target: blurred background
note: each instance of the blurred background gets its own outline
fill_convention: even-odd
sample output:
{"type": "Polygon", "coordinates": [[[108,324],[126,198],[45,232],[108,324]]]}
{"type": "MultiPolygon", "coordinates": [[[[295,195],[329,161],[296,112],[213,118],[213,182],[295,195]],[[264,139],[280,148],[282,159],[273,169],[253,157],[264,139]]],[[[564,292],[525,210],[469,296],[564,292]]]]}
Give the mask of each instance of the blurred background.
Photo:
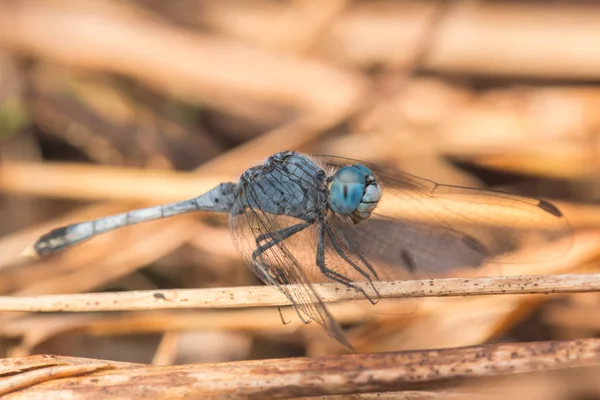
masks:
{"type": "MultiPolygon", "coordinates": [[[[304,0],[147,1],[0,1],[0,291],[4,296],[164,288],[223,287],[260,284],[234,251],[224,215],[185,215],[113,232],[48,260],[23,262],[19,254],[41,234],[57,226],[136,208],[196,196],[276,152],[287,149],[344,156],[392,165],[415,175],[445,183],[498,189],[549,199],[561,208],[575,229],[572,255],[535,268],[524,266],[520,273],[569,273],[597,271],[600,252],[600,185],[598,174],[600,143],[600,5],[596,2],[550,1],[391,1],[304,0]]],[[[47,353],[159,364],[211,362],[343,352],[316,324],[302,325],[292,312],[284,312],[293,322],[284,326],[276,309],[258,309],[71,314],[0,314],[0,353],[2,357],[47,353]]],[[[545,340],[597,336],[600,330],[598,294],[552,296],[509,296],[428,300],[409,315],[386,317],[355,309],[331,307],[359,352],[461,346],[488,342],[545,340]]]]}

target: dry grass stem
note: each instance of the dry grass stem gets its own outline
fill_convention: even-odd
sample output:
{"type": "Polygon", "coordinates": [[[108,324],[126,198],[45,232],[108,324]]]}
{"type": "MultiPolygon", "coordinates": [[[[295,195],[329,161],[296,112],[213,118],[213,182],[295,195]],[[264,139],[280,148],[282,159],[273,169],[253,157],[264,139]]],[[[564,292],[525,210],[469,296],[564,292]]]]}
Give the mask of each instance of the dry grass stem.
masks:
{"type": "MultiPolygon", "coordinates": [[[[222,308],[245,307],[278,306],[290,305],[289,301],[282,293],[267,286],[247,287],[140,291],[51,295],[41,296],[0,296],[0,311],[56,312],[61,311],[76,312],[142,310],[185,308],[222,308]]],[[[382,298],[444,297],[490,295],[523,294],[544,294],[600,291],[600,274],[567,274],[565,275],[536,275],[501,277],[457,278],[379,282],[373,283],[382,298]]],[[[323,302],[332,302],[356,300],[365,300],[363,295],[345,286],[338,284],[314,284],[315,288],[323,302]]],[[[356,285],[367,287],[367,283],[361,282],[356,285]]]]}
{"type": "MultiPolygon", "coordinates": [[[[215,364],[164,366],[119,366],[116,362],[113,369],[96,372],[84,377],[52,380],[5,397],[11,399],[23,396],[30,398],[54,398],[58,395],[81,399],[112,398],[134,398],[143,390],[145,398],[184,397],[198,397],[213,399],[226,397],[234,399],[251,398],[287,399],[302,396],[334,395],[420,389],[429,390],[443,387],[456,387],[468,380],[472,383],[499,376],[600,365],[600,339],[580,339],[582,340],[487,345],[451,349],[343,355],[286,359],[257,360],[215,364]]],[[[30,360],[39,365],[39,356],[12,360],[19,365],[19,370],[30,360]]],[[[69,357],[59,357],[53,364],[69,363],[69,357]]],[[[87,360],[88,363],[103,363],[96,360],[87,360]]],[[[52,364],[52,356],[44,360],[52,364]]],[[[81,365],[85,360],[75,359],[81,365]]]]}
{"type": "Polygon", "coordinates": [[[230,98],[235,97],[265,102],[277,102],[304,110],[314,110],[324,114],[337,113],[359,99],[362,84],[360,76],[333,68],[326,64],[293,56],[281,57],[274,53],[240,43],[192,33],[165,25],[151,15],[136,7],[113,1],[95,2],[92,14],[89,6],[75,1],[62,0],[50,3],[31,1],[20,3],[4,3],[0,9],[0,25],[6,27],[0,35],[0,45],[10,49],[67,64],[74,67],[105,70],[130,76],[158,89],[190,100],[203,102],[235,112],[236,108],[230,98]],[[232,74],[222,66],[244,63],[243,73],[232,74]],[[303,90],[307,85],[319,89],[309,91],[303,90]],[[66,20],[78,21],[78,24],[63,24],[66,20]],[[66,47],[61,44],[68,39],[71,44],[66,47]],[[167,53],[169,57],[160,56],[167,53]]]}
{"type": "Polygon", "coordinates": [[[481,394],[475,394],[451,392],[418,391],[413,391],[382,392],[374,393],[369,393],[346,395],[338,395],[326,396],[293,398],[293,400],[375,400],[420,400],[443,399],[481,399],[481,394]]]}
{"type": "MultiPolygon", "coordinates": [[[[577,78],[597,78],[598,53],[590,54],[588,41],[592,42],[600,38],[600,30],[595,22],[599,16],[597,8],[563,4],[547,4],[542,8],[534,4],[469,2],[467,6],[445,16],[430,55],[424,62],[425,67],[441,73],[451,71],[470,73],[558,76],[577,78]],[[555,46],[557,42],[564,39],[565,35],[576,35],[581,38],[580,47],[555,46]],[[510,32],[528,32],[527,36],[515,43],[510,32]],[[494,56],[494,64],[484,62],[494,56]]],[[[324,32],[319,45],[324,57],[339,59],[363,67],[382,64],[400,69],[410,64],[415,47],[421,44],[417,39],[427,27],[427,23],[437,3],[403,1],[378,1],[352,4],[335,20],[329,30],[324,32]],[[404,51],[392,51],[400,48],[404,51]]],[[[284,32],[275,32],[266,28],[290,10],[284,5],[273,6],[267,2],[257,2],[265,7],[244,7],[244,2],[209,2],[201,18],[211,26],[230,36],[263,44],[276,42],[278,47],[289,46],[294,39],[284,32]]]]}
{"type": "Polygon", "coordinates": [[[95,371],[108,368],[106,364],[93,364],[91,363],[87,365],[83,364],[77,365],[59,365],[22,372],[16,375],[5,377],[0,381],[0,395],[2,395],[32,386],[40,383],[57,379],[88,374],[95,371]]]}
{"type": "MultiPolygon", "coordinates": [[[[192,198],[206,192],[222,182],[238,180],[239,176],[223,174],[219,176],[197,176],[199,174],[157,170],[153,171],[130,168],[110,168],[103,166],[93,166],[82,164],[49,164],[6,163],[0,166],[0,189],[9,192],[46,197],[54,197],[87,200],[102,200],[140,202],[158,204],[192,198]],[[90,186],[85,183],[92,179],[96,184],[90,186]]],[[[391,201],[381,201],[380,210],[386,214],[412,220],[429,220],[432,214],[439,216],[443,215],[448,222],[461,217],[451,209],[454,198],[419,199],[419,207],[430,211],[418,213],[411,212],[415,205],[410,195],[405,197],[396,196],[391,201]]],[[[505,217],[502,213],[502,207],[489,204],[474,204],[470,206],[473,213],[486,215],[485,224],[502,224],[505,217]]],[[[585,211],[586,221],[573,220],[580,225],[586,222],[590,224],[591,215],[600,220],[600,210],[596,207],[589,207],[585,211]]],[[[514,226],[530,227],[533,223],[528,217],[514,222],[514,226]]],[[[566,202],[560,205],[576,212],[580,208],[566,202]]],[[[466,196],[462,195],[455,199],[464,201],[466,196]]],[[[222,160],[218,159],[214,163],[222,165],[222,160]]]]}
{"type": "Polygon", "coordinates": [[[64,198],[69,195],[76,199],[91,200],[140,201],[149,202],[168,202],[193,197],[205,192],[222,182],[235,179],[235,176],[201,176],[197,174],[163,170],[153,170],[130,168],[112,168],[104,166],[95,166],[84,164],[49,164],[7,163],[0,166],[0,187],[3,191],[33,195],[64,198]],[[93,179],[95,184],[91,186],[86,183],[93,179]]]}

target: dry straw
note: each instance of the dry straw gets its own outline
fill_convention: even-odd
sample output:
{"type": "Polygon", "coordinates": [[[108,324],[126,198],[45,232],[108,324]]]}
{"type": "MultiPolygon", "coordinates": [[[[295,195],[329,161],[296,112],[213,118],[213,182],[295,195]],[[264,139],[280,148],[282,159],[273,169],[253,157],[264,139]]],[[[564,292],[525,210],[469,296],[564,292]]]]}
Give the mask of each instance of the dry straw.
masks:
{"type": "MultiPolygon", "coordinates": [[[[321,357],[302,357],[287,359],[257,360],[212,364],[153,366],[68,357],[38,356],[8,359],[0,363],[0,372],[11,374],[0,385],[0,394],[21,389],[13,398],[71,398],[84,399],[111,398],[139,398],[142,392],[144,398],[184,398],[221,399],[271,398],[290,399],[305,396],[337,395],[355,398],[387,398],[382,394],[373,392],[408,391],[394,394],[392,398],[432,398],[431,393],[423,391],[452,387],[456,389],[466,382],[479,383],[516,374],[542,372],[579,367],[578,374],[586,374],[582,367],[598,366],[600,339],[579,339],[581,340],[510,344],[499,344],[451,349],[340,355],[321,357]],[[54,378],[87,374],[93,371],[92,375],[62,379],[54,378]],[[360,393],[371,393],[373,397],[357,397],[360,393]],[[43,385],[34,385],[44,380],[43,385]]],[[[497,393],[506,394],[512,384],[505,381],[497,393]]],[[[476,393],[472,398],[482,398],[481,393],[476,393]]]]}
{"type": "MultiPolygon", "coordinates": [[[[291,304],[282,293],[267,286],[247,287],[136,291],[101,293],[69,294],[34,296],[0,296],[0,311],[55,312],[59,311],[76,312],[140,310],[170,309],[179,308],[221,308],[279,306],[291,304]]],[[[536,275],[497,277],[459,278],[373,282],[382,298],[446,297],[512,294],[542,294],[588,292],[600,291],[600,274],[567,274],[563,275],[536,275]]],[[[332,302],[354,300],[364,300],[363,295],[342,285],[334,284],[314,284],[315,289],[323,302],[332,302]]]]}

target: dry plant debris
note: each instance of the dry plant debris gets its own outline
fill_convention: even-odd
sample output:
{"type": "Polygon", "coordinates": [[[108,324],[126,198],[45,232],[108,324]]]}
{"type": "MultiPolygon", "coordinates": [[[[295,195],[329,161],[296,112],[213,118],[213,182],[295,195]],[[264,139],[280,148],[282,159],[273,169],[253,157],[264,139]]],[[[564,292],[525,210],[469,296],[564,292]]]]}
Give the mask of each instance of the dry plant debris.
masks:
{"type": "Polygon", "coordinates": [[[21,390],[15,397],[9,394],[5,398],[54,398],[64,396],[86,399],[99,398],[129,398],[137,396],[148,398],[196,397],[205,398],[269,398],[286,399],[309,396],[391,391],[434,390],[441,387],[459,389],[467,381],[478,382],[511,374],[530,373],[580,367],[598,366],[600,362],[600,339],[583,339],[574,341],[529,343],[516,345],[503,344],[439,350],[340,355],[309,358],[278,359],[199,365],[159,366],[139,366],[93,360],[73,359],[66,357],[33,356],[14,359],[4,365],[5,374],[11,372],[11,362],[17,371],[30,368],[37,368],[17,376],[31,374],[18,379],[9,377],[5,387],[0,387],[6,394],[15,387],[20,389],[44,379],[45,383],[21,390]],[[67,377],[71,373],[86,373],[74,382],[67,377]]]}
{"type": "MultiPolygon", "coordinates": [[[[203,289],[134,291],[36,296],[0,296],[0,311],[51,312],[80,312],[121,311],[185,308],[227,308],[277,306],[290,306],[290,302],[282,293],[265,286],[203,289]]],[[[459,278],[373,282],[382,299],[422,297],[443,297],[493,295],[581,293],[600,291],[600,274],[582,274],[576,275],[459,278]]],[[[354,290],[340,284],[314,284],[321,300],[325,302],[356,301],[364,301],[364,296],[354,290]]],[[[367,286],[367,283],[359,282],[358,287],[367,286]]]]}
{"type": "MultiPolygon", "coordinates": [[[[600,230],[598,133],[600,97],[600,6],[592,2],[345,0],[246,1],[26,0],[0,2],[0,358],[0,390],[6,398],[158,398],[191,396],[277,398],[466,398],[565,399],[579,396],[598,397],[598,333],[600,230]],[[249,166],[274,153],[286,149],[350,157],[390,165],[434,181],[465,186],[494,188],[550,200],[560,208],[574,229],[569,254],[542,262],[486,266],[469,277],[379,283],[386,298],[378,308],[347,300],[354,294],[330,284],[317,288],[358,352],[350,355],[311,324],[303,326],[278,292],[260,285],[235,252],[224,218],[199,213],[116,231],[49,259],[22,259],[22,252],[41,234],[55,227],[140,207],[197,196],[218,182],[232,180],[249,166]],[[274,305],[282,306],[283,325],[274,305]]],[[[550,255],[554,248],[541,246],[530,251],[550,255]]],[[[489,219],[503,218],[491,209],[489,219]]]]}

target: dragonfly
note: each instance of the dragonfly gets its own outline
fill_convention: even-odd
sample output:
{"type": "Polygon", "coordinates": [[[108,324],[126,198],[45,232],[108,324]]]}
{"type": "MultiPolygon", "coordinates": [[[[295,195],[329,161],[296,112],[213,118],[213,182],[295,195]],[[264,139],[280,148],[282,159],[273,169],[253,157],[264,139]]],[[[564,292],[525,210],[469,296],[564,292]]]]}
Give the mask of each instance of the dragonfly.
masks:
{"type": "MultiPolygon", "coordinates": [[[[230,230],[238,252],[261,281],[283,293],[304,323],[317,322],[332,337],[348,348],[352,347],[340,327],[318,295],[313,284],[323,282],[335,282],[358,292],[374,305],[380,298],[373,281],[408,279],[420,276],[452,275],[454,270],[475,269],[502,256],[510,263],[509,255],[524,249],[534,249],[551,242],[568,242],[571,232],[569,224],[559,209],[548,201],[495,191],[439,184],[395,169],[341,157],[308,155],[294,151],[283,151],[270,156],[263,162],[246,170],[236,182],[226,182],[195,198],[168,204],[140,209],[58,228],[40,237],[33,247],[38,256],[44,256],[86,241],[100,234],[130,225],[191,212],[204,211],[228,213],[230,230]]],[[[559,256],[570,247],[550,246],[559,256]]]]}

